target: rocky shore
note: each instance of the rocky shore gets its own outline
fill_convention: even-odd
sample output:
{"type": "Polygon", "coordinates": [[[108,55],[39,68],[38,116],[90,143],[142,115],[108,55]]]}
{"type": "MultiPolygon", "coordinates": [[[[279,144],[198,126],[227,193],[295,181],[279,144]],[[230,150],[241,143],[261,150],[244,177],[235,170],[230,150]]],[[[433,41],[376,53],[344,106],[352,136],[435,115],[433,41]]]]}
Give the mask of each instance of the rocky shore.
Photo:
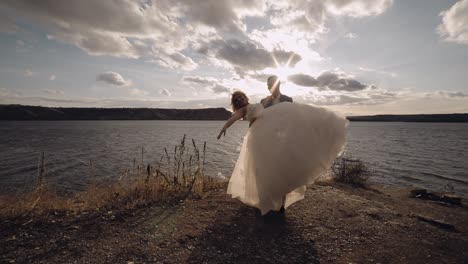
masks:
{"type": "Polygon", "coordinates": [[[277,214],[261,217],[256,210],[226,196],[224,189],[208,192],[206,196],[196,200],[187,200],[171,206],[149,205],[128,211],[99,213],[89,212],[73,215],[62,212],[55,212],[46,217],[35,218],[0,219],[0,263],[466,263],[468,259],[468,209],[463,206],[465,199],[461,200],[462,206],[429,199],[420,199],[408,189],[398,189],[382,186],[374,186],[370,189],[354,188],[348,185],[334,184],[321,184],[309,186],[305,199],[291,206],[283,216],[277,214]]]}

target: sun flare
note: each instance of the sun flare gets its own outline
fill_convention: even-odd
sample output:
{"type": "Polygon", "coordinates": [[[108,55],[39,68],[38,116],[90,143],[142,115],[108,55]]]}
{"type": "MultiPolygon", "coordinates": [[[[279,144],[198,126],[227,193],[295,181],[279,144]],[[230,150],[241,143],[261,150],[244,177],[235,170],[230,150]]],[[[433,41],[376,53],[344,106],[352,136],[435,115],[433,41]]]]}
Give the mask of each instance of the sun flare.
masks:
{"type": "Polygon", "coordinates": [[[269,74],[278,76],[281,82],[287,81],[288,76],[294,74],[294,69],[290,67],[286,66],[280,66],[275,68],[271,68],[267,71],[264,72],[267,72],[269,74]]]}
{"type": "Polygon", "coordinates": [[[266,74],[275,75],[279,77],[280,81],[286,81],[289,75],[294,74],[294,66],[291,66],[291,62],[293,58],[294,54],[292,54],[289,58],[287,62],[283,64],[280,64],[277,59],[274,55],[272,55],[272,59],[274,60],[276,67],[272,68],[268,68],[264,70],[265,75],[266,74]]]}

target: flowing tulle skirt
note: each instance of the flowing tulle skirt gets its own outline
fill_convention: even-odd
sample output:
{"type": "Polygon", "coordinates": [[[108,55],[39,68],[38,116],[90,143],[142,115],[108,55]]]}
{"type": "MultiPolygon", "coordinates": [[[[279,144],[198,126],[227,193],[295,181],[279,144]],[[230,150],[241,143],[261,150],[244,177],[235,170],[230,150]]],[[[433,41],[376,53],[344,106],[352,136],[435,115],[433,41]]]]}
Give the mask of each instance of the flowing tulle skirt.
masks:
{"type": "Polygon", "coordinates": [[[240,153],[230,180],[227,192],[247,205],[260,209],[262,215],[271,210],[279,211],[284,204],[285,208],[304,198],[304,194],[306,189],[305,185],[312,183],[324,172],[329,169],[334,160],[343,150],[346,140],[346,129],[348,122],[345,118],[324,108],[294,103],[282,103],[263,110],[252,125],[244,138],[240,153]]]}

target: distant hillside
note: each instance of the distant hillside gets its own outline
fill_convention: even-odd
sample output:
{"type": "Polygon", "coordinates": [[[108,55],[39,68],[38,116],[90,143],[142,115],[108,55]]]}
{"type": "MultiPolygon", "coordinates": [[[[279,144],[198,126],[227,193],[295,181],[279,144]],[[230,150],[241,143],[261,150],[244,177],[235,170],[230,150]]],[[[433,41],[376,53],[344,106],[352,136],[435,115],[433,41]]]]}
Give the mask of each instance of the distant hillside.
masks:
{"type": "Polygon", "coordinates": [[[371,122],[369,121],[386,122],[457,122],[464,123],[468,122],[468,114],[422,114],[418,115],[385,115],[363,116],[350,116],[346,118],[351,121],[364,121],[371,122]]]}
{"type": "Polygon", "coordinates": [[[0,105],[0,120],[227,120],[232,114],[224,108],[190,109],[180,109],[136,108],[71,108],[30,106],[16,105],[0,105]]]}

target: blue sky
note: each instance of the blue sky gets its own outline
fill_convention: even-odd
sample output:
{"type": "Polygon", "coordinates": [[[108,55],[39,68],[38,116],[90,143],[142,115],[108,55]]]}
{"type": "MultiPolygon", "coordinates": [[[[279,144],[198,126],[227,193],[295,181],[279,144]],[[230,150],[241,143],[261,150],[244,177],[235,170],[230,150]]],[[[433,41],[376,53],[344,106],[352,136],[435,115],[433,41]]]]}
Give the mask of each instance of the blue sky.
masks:
{"type": "Polygon", "coordinates": [[[6,0],[0,4],[0,103],[57,106],[197,108],[214,107],[229,107],[229,96],[232,91],[243,89],[254,103],[268,94],[265,83],[267,75],[276,74],[282,79],[282,92],[293,97],[296,102],[327,107],[345,114],[399,114],[468,112],[468,88],[466,82],[466,70],[468,66],[468,0],[412,0],[327,0],[323,1],[223,0],[206,0],[202,1],[180,0],[137,1],[123,0],[112,1],[6,0]]]}

